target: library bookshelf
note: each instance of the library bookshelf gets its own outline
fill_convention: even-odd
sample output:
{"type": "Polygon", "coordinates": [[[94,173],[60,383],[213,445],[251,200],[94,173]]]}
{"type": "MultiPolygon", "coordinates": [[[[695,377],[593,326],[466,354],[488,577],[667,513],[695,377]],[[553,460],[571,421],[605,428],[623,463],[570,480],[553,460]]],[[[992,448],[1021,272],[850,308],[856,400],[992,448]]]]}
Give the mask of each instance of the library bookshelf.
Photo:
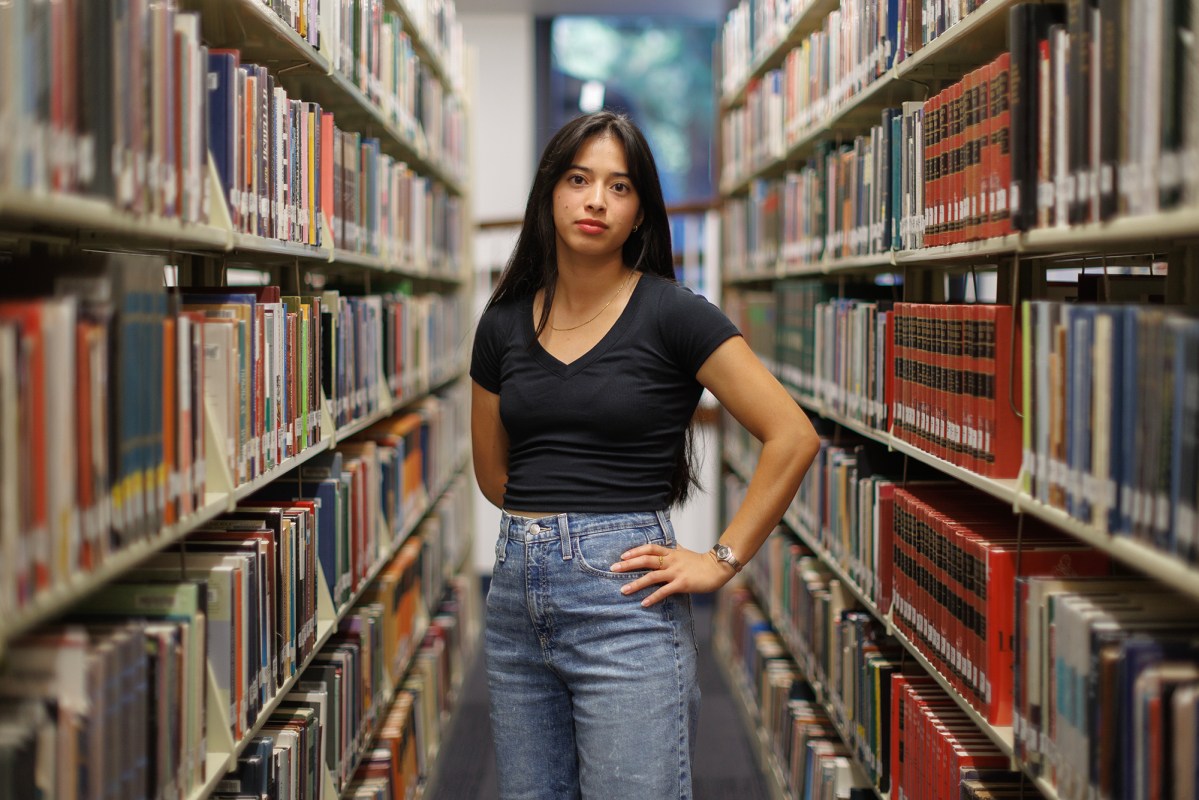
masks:
{"type": "MultiPolygon", "coordinates": [[[[880,495],[844,498],[870,481],[892,482],[897,492],[930,481],[983,503],[1019,553],[1036,538],[1110,564],[1093,586],[1067,569],[1060,608],[1091,602],[1126,654],[1151,617],[1178,637],[1194,631],[1162,623],[1160,608],[1137,621],[1102,598],[1107,579],[1126,580],[1137,605],[1151,593],[1190,609],[1199,599],[1199,571],[1191,544],[1198,532],[1190,510],[1196,482],[1193,332],[1199,228],[1195,186],[1199,124],[1177,103],[1199,84],[1193,65],[1137,54],[1126,32],[1171,52],[1196,24],[1188,4],[1112,2],[1021,3],[1005,0],[917,3],[745,1],[730,13],[723,33],[721,99],[725,308],[828,441],[805,488],[785,516],[769,556],[797,552],[790,580],[760,567],[721,601],[720,650],[744,701],[776,797],[804,796],[791,730],[781,725],[764,664],[784,660],[807,679],[802,697],[822,707],[839,743],[822,751],[829,784],[879,798],[897,792],[877,741],[863,741],[861,702],[827,666],[845,664],[825,652],[824,634],[851,654],[856,646],[877,649],[894,665],[860,673],[937,687],[908,708],[929,708],[944,698],[969,725],[958,741],[982,742],[979,759],[998,756],[1011,772],[999,781],[1052,798],[1133,792],[1098,768],[1094,753],[1115,724],[1134,724],[1123,708],[1100,702],[1068,724],[1068,746],[1026,716],[1030,687],[1016,686],[1011,714],[997,713],[969,648],[953,641],[972,625],[956,588],[930,593],[929,617],[879,587],[882,564],[911,554],[862,539],[880,530],[880,495]],[[984,440],[976,412],[994,419],[982,460],[969,455],[984,440]],[[1011,321],[975,328],[985,305],[1011,321]],[[782,646],[753,643],[751,632],[769,628],[782,646]],[[1113,353],[1111,319],[1119,324],[1121,361],[1113,353]],[[990,366],[975,361],[984,328],[990,366]],[[1142,427],[1124,403],[1156,422],[1142,427]],[[960,382],[986,373],[987,389],[960,382]],[[985,394],[995,408],[971,405],[985,394]],[[1145,330],[1168,330],[1150,343],[1145,330]]],[[[727,505],[734,506],[755,465],[755,443],[727,430],[723,442],[727,505]]],[[[1026,679],[1041,646],[1019,641],[1030,619],[1016,596],[1014,680],[1026,679]]],[[[930,582],[962,583],[964,563],[929,561],[930,582]]],[[[1136,735],[1189,764],[1193,735],[1175,752],[1151,725],[1136,735]]],[[[1033,572],[998,592],[1048,586],[1052,578],[1033,572]]],[[[935,553],[958,552],[953,538],[923,531],[935,553]]],[[[1113,756],[1125,773],[1141,767],[1131,748],[1113,756]]],[[[1193,665],[1193,655],[1165,647],[1180,664],[1193,665]]],[[[1081,686],[1100,679],[1084,669],[1081,686]]],[[[1064,704],[1036,712],[1063,715],[1064,704]]]]}
{"type": "Polygon", "coordinates": [[[18,2],[0,7],[0,117],[12,134],[0,148],[0,262],[14,280],[0,295],[5,503],[0,628],[0,672],[13,682],[0,700],[0,725],[15,736],[7,751],[55,765],[61,777],[26,771],[7,759],[0,793],[42,791],[79,796],[208,797],[245,790],[269,773],[270,795],[338,798],[389,771],[398,793],[423,797],[479,625],[479,596],[472,573],[465,376],[472,274],[466,210],[466,101],[461,34],[452,0],[89,2],[18,2]],[[129,585],[173,586],[175,580],[210,588],[200,610],[144,615],[132,608],[89,619],[86,612],[129,585]],[[74,726],[93,741],[146,742],[147,748],[83,778],[94,744],[59,752],[45,738],[57,725],[74,726]],[[213,543],[256,526],[229,522],[271,506],[281,527],[259,531],[250,557],[213,543]],[[77,692],[93,664],[133,677],[111,698],[77,692]],[[123,662],[90,650],[103,628],[126,643],[123,662]],[[153,629],[162,654],[139,665],[128,645],[153,629]],[[228,552],[229,584],[196,577],[228,552]],[[214,650],[215,625],[230,625],[227,654],[214,650]],[[36,674],[49,652],[60,652],[55,666],[36,674]],[[363,704],[348,710],[352,680],[363,704]],[[177,575],[162,574],[164,560],[177,562],[177,575]],[[42,703],[67,709],[47,718],[42,703]]]}

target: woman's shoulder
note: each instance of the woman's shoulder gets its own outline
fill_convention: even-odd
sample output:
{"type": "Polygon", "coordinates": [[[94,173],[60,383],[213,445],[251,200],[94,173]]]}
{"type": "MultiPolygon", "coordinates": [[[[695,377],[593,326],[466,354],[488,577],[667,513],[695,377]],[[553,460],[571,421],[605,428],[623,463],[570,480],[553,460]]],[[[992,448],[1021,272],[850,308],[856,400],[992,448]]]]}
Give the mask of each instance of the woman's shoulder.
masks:
{"type": "Polygon", "coordinates": [[[512,331],[515,327],[520,318],[521,313],[527,313],[529,306],[529,298],[520,298],[504,297],[487,306],[480,317],[479,330],[499,333],[512,331]]]}
{"type": "Polygon", "coordinates": [[[716,308],[713,304],[704,297],[691,289],[675,281],[654,274],[646,274],[643,279],[649,280],[647,286],[656,297],[658,310],[662,313],[671,314],[687,314],[716,308]]]}

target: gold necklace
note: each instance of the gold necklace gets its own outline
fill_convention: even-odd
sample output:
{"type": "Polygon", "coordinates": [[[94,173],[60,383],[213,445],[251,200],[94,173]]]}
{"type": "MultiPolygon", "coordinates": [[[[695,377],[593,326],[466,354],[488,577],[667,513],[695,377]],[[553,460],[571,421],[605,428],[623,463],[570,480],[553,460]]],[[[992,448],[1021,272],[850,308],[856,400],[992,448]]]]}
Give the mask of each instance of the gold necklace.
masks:
{"type": "Polygon", "coordinates": [[[600,316],[623,291],[631,279],[634,272],[632,269],[618,290],[606,304],[592,317],[584,322],[574,326],[562,328],[554,326],[551,322],[550,326],[553,331],[566,332],[580,328],[592,322],[600,316]]]}

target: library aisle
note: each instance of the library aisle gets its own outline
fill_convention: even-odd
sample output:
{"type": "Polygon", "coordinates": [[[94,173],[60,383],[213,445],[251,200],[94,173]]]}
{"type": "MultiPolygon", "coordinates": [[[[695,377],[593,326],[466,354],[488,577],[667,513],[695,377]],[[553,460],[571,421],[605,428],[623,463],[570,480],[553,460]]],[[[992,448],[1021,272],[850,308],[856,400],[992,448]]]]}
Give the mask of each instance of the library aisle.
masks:
{"type": "MultiPolygon", "coordinates": [[[[696,756],[694,763],[694,800],[765,800],[770,796],[758,767],[746,727],[738,715],[737,702],[716,662],[712,644],[713,604],[710,597],[696,596],[694,603],[702,701],[696,756]]],[[[498,796],[482,648],[478,647],[478,654],[465,679],[458,700],[457,712],[440,754],[438,771],[429,800],[495,800],[498,796]]]]}

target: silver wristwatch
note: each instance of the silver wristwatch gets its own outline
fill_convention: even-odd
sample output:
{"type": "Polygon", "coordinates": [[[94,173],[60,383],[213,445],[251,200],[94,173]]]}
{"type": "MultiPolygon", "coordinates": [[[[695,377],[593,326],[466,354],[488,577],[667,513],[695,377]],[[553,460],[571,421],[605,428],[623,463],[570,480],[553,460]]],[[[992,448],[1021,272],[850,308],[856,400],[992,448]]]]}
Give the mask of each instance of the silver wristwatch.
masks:
{"type": "Polygon", "coordinates": [[[741,572],[743,565],[734,555],[732,550],[729,546],[718,543],[712,547],[711,551],[717,560],[725,563],[731,566],[735,572],[741,572]]]}

